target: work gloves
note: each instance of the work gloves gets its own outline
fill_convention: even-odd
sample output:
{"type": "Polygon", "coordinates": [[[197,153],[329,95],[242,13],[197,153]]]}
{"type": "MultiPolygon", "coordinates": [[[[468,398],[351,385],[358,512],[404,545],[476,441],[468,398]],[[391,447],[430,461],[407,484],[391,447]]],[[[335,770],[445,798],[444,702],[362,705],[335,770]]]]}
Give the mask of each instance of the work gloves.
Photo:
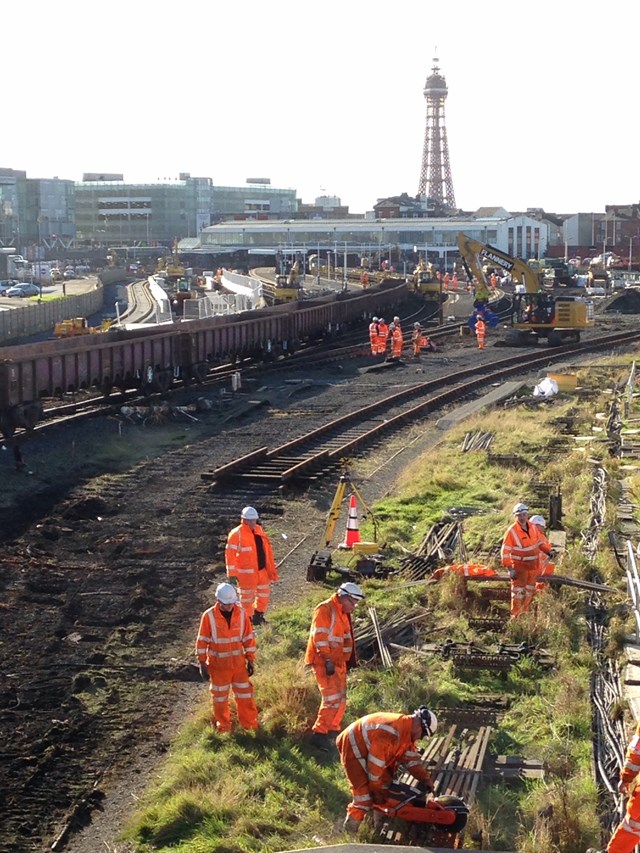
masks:
{"type": "Polygon", "coordinates": [[[330,659],[325,659],[325,671],[327,676],[332,676],[335,672],[335,663],[330,659]]]}
{"type": "Polygon", "coordinates": [[[199,667],[200,675],[202,680],[208,683],[210,679],[208,669],[206,664],[200,661],[199,667]]]}
{"type": "Polygon", "coordinates": [[[247,660],[246,665],[246,669],[249,676],[249,677],[253,676],[254,672],[254,665],[252,661],[247,660]]]}

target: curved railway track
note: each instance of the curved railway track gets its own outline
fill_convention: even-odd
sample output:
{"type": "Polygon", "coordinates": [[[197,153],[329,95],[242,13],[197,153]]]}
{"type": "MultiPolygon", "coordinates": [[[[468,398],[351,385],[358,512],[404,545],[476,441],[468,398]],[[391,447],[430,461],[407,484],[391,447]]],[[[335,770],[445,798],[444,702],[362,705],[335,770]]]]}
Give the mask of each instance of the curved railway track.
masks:
{"type": "MultiPolygon", "coordinates": [[[[352,455],[366,445],[379,440],[384,435],[405,425],[415,418],[467,397],[489,383],[502,381],[509,376],[549,365],[552,359],[550,352],[533,354],[530,351],[458,372],[453,376],[421,383],[378,400],[374,403],[329,422],[325,425],[271,450],[264,447],[230,462],[211,472],[203,473],[203,479],[219,484],[231,478],[245,489],[252,484],[261,483],[281,487],[309,477],[317,478],[321,471],[335,470],[341,459],[352,455]]],[[[613,334],[563,348],[557,355],[563,358],[607,348],[640,340],[640,331],[613,334]]]]}

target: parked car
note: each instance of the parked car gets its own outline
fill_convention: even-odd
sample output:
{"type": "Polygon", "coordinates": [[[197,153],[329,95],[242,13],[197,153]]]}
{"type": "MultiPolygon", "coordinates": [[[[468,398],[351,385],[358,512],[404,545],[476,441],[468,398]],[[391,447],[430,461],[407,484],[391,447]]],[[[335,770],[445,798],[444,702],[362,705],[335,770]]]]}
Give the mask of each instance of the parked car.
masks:
{"type": "Polygon", "coordinates": [[[63,277],[66,280],[76,279],[76,274],[74,270],[70,269],[66,269],[64,272],[63,277]]]}
{"type": "Polygon", "coordinates": [[[5,292],[5,296],[12,297],[23,297],[39,296],[41,291],[39,286],[31,283],[20,283],[11,287],[5,292]]]}
{"type": "Polygon", "coordinates": [[[12,280],[6,280],[4,281],[0,281],[0,295],[6,295],[6,291],[7,291],[17,283],[12,280]]]}

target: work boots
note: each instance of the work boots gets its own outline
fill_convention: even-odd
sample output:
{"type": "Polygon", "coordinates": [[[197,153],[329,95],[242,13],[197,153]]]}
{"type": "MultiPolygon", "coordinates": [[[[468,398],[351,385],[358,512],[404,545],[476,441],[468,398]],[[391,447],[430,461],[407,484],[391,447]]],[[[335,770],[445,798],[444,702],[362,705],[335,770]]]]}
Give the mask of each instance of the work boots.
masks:
{"type": "Polygon", "coordinates": [[[309,740],[310,745],[321,751],[329,753],[331,750],[331,742],[327,734],[318,732],[313,732],[309,740]]]}
{"type": "Polygon", "coordinates": [[[266,620],[263,612],[255,610],[251,618],[252,625],[255,626],[266,624],[266,620]]]}
{"type": "Polygon", "coordinates": [[[357,835],[360,826],[360,822],[349,816],[347,816],[344,821],[343,826],[343,830],[350,835],[354,836],[357,835]]]}

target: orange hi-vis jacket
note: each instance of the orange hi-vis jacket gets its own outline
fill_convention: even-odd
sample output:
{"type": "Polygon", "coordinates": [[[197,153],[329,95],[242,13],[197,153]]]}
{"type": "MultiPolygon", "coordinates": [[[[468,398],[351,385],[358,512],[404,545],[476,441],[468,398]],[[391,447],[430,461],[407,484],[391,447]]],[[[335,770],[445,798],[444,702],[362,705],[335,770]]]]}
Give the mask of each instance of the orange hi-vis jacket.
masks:
{"type": "Polygon", "coordinates": [[[403,338],[402,333],[400,329],[396,327],[392,334],[392,340],[391,344],[393,356],[397,357],[401,356],[403,344],[403,338]]]}
{"type": "Polygon", "coordinates": [[[355,645],[351,618],[349,614],[344,613],[339,603],[339,596],[335,594],[329,599],[322,602],[315,608],[312,621],[305,657],[305,664],[314,666],[329,659],[333,661],[336,667],[346,667],[347,662],[356,663],[355,645]]]}
{"type": "Polygon", "coordinates": [[[640,772],[640,721],[636,727],[636,731],[629,744],[626,753],[624,766],[621,771],[620,776],[621,781],[630,784],[640,772]]]}
{"type": "Polygon", "coordinates": [[[265,567],[269,580],[276,582],[279,578],[270,541],[260,525],[256,524],[253,532],[247,524],[242,523],[229,532],[225,552],[226,568],[228,577],[236,577],[241,588],[254,589],[258,587],[258,556],[254,534],[262,538],[266,562],[265,567]]]}
{"type": "Polygon", "coordinates": [[[529,522],[525,530],[516,520],[507,530],[504,537],[501,550],[501,559],[502,565],[519,573],[537,571],[539,559],[539,549],[544,550],[546,554],[551,550],[549,545],[545,544],[535,525],[529,522]]]}
{"type": "Polygon", "coordinates": [[[413,716],[395,713],[379,712],[361,717],[340,733],[336,741],[347,775],[351,778],[349,767],[355,761],[366,775],[370,792],[386,797],[386,793],[396,773],[401,768],[412,775],[418,781],[431,782],[431,778],[411,737],[413,716]]]}
{"type": "Polygon", "coordinates": [[[196,645],[196,655],[200,663],[206,663],[210,670],[231,670],[245,666],[245,661],[254,661],[256,653],[255,635],[250,619],[240,605],[234,605],[230,622],[223,616],[218,602],[215,605],[204,612],[201,619],[196,645]]]}
{"type": "MultiPolygon", "coordinates": [[[[609,842],[607,849],[610,853],[632,853],[640,841],[640,786],[636,785],[631,791],[627,804],[624,819],[617,827],[609,842]]],[[[640,723],[638,723],[635,733],[631,740],[627,749],[624,766],[621,771],[620,776],[621,781],[629,785],[636,779],[640,770],[640,723]]]]}
{"type": "Polygon", "coordinates": [[[387,342],[389,334],[389,327],[387,323],[381,323],[381,321],[378,325],[378,342],[379,352],[383,354],[386,350],[387,342]]]}

